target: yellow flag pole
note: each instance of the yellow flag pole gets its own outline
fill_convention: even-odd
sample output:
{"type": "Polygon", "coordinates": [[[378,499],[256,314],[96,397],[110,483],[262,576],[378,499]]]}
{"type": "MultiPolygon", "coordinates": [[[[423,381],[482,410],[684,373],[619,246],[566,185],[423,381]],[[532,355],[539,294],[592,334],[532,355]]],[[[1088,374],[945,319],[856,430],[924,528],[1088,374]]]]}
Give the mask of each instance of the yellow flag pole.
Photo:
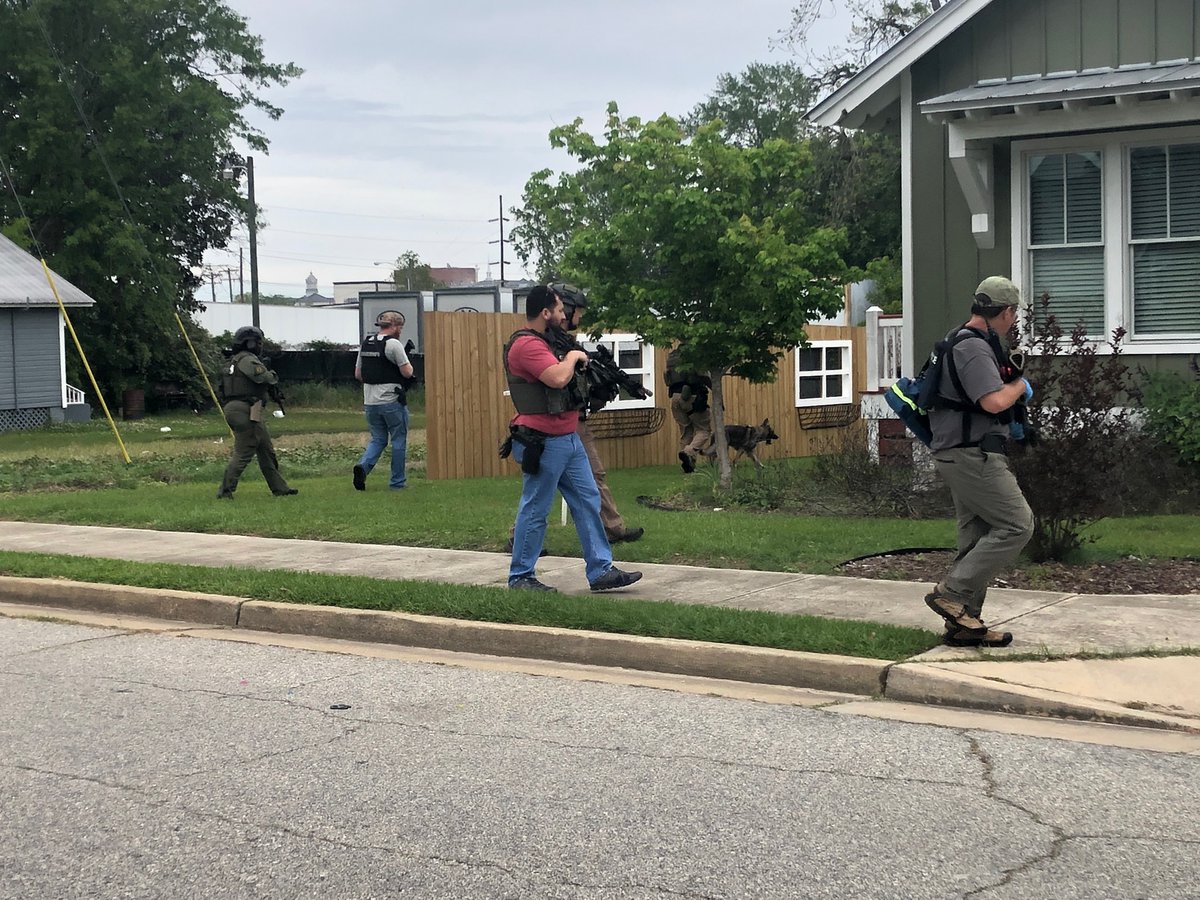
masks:
{"type": "Polygon", "coordinates": [[[131,460],[117,427],[104,399],[69,316],[57,289],[51,272],[44,258],[40,258],[44,273],[69,331],[106,418],[115,436],[126,464],[131,464],[131,460]]]}
{"type": "Polygon", "coordinates": [[[174,314],[181,333],[188,347],[197,368],[202,377],[215,406],[221,413],[231,437],[235,437],[232,429],[224,415],[224,412],[209,378],[188,335],[182,320],[177,310],[174,314]]]}

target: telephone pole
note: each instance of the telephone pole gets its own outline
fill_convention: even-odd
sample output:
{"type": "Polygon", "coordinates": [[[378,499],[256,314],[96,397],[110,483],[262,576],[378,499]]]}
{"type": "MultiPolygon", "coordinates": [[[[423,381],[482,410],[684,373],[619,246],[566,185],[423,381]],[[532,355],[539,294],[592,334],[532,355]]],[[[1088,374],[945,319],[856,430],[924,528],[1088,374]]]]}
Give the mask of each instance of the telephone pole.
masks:
{"type": "MultiPolygon", "coordinates": [[[[491,241],[488,244],[499,244],[500,287],[505,287],[505,245],[509,241],[505,238],[504,231],[504,222],[510,221],[504,216],[503,199],[502,195],[499,195],[499,217],[495,219],[489,219],[490,223],[499,222],[499,239],[491,241]]],[[[495,262],[490,260],[489,265],[495,262]]]]}

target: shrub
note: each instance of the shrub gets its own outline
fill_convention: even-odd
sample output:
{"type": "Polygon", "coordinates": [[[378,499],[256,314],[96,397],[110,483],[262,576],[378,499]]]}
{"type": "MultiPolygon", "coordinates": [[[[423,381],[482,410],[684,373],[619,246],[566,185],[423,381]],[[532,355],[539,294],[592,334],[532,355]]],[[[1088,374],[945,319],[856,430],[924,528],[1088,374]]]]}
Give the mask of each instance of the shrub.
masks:
{"type": "Polygon", "coordinates": [[[1028,409],[1029,421],[1041,436],[1037,446],[1016,449],[1012,457],[1013,469],[1034,514],[1034,533],[1026,552],[1036,561],[1065,559],[1083,544],[1085,528],[1099,519],[1124,513],[1133,498],[1130,487],[1143,479],[1126,477],[1128,469],[1138,466],[1147,445],[1128,405],[1134,393],[1133,377],[1120,354],[1125,331],[1117,328],[1107,342],[1107,353],[1087,337],[1083,324],[1077,325],[1068,337],[1050,310],[1050,296],[1043,294],[1039,310],[1029,309],[1025,324],[1031,354],[1024,372],[1037,391],[1028,409]]]}
{"type": "Polygon", "coordinates": [[[1161,373],[1146,376],[1140,394],[1143,405],[1146,431],[1174,451],[1181,462],[1190,465],[1200,465],[1200,368],[1194,358],[1191,363],[1193,378],[1161,373]]]}

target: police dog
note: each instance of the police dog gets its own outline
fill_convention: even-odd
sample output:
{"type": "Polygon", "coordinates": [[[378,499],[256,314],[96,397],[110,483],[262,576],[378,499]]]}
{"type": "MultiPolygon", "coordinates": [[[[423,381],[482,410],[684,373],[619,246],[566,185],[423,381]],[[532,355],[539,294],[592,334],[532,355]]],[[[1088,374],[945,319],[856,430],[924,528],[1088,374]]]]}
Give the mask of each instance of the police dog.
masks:
{"type": "MultiPolygon", "coordinates": [[[[767,418],[761,425],[727,425],[725,429],[728,446],[734,453],[731,463],[735,464],[744,456],[749,457],[760,474],[764,466],[755,451],[759,444],[770,444],[780,437],[774,431],[767,418]]],[[[716,453],[715,442],[705,451],[709,459],[715,461],[716,453]]]]}

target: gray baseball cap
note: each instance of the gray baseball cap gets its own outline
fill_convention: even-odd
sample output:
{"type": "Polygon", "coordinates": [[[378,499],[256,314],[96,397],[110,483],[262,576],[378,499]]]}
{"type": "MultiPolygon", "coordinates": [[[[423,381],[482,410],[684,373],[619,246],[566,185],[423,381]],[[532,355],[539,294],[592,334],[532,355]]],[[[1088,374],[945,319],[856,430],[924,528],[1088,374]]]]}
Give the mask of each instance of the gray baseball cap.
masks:
{"type": "Polygon", "coordinates": [[[990,276],[980,283],[975,292],[976,301],[987,305],[1016,307],[1020,306],[1020,294],[1016,285],[1006,277],[1000,276],[990,276]]]}

